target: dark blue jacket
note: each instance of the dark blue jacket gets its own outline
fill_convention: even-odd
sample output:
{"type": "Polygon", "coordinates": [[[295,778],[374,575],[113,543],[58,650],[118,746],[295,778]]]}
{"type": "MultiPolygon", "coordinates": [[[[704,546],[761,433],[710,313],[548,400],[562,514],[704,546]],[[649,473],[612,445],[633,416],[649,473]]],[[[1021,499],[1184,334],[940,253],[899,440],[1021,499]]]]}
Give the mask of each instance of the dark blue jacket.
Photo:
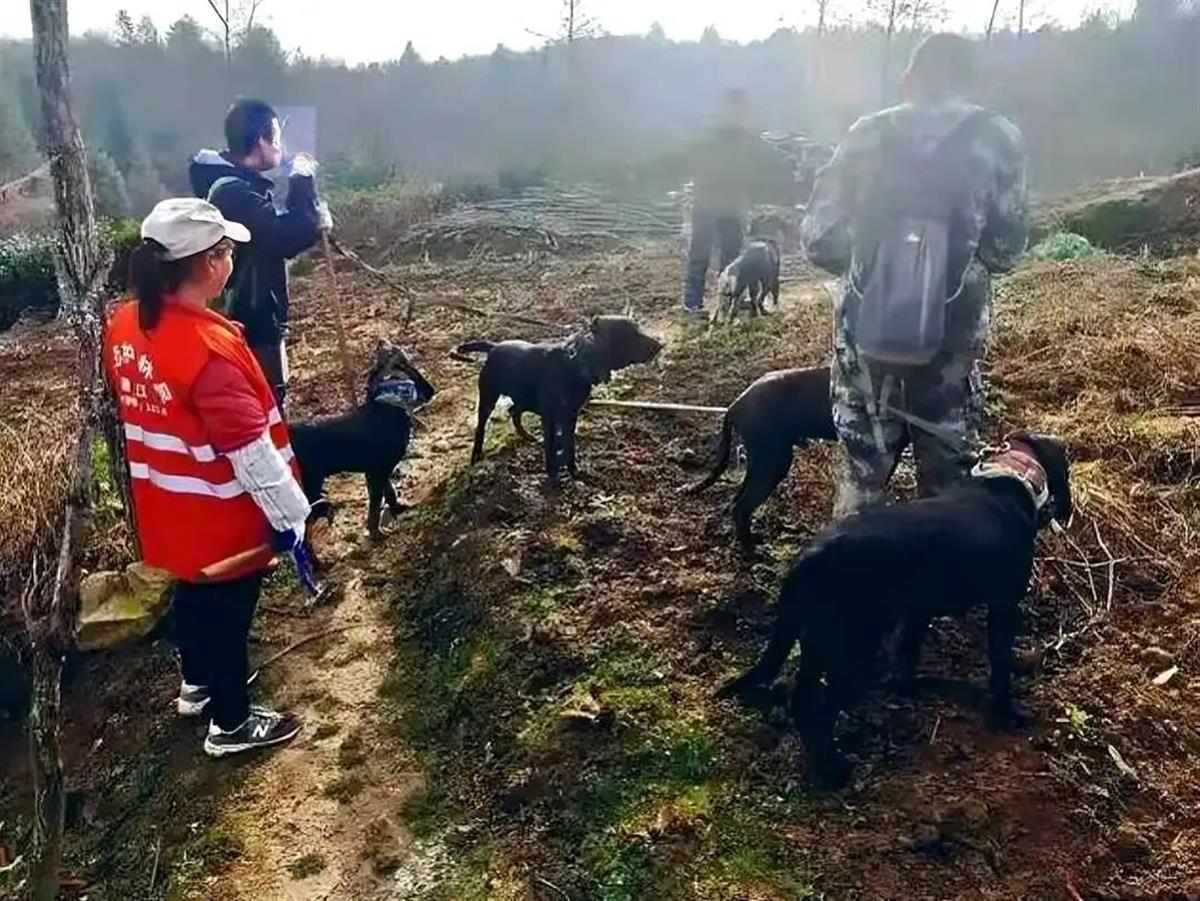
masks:
{"type": "Polygon", "coordinates": [[[288,184],[286,212],[277,211],[273,198],[274,183],[259,173],[234,165],[222,153],[202,149],[189,163],[189,177],[195,196],[212,200],[227,219],[244,224],[252,234],[250,244],[238,247],[233,272],[227,287],[229,299],[226,314],[245,326],[247,342],[254,347],[274,346],[287,334],[289,299],[285,261],[313,246],[318,237],[318,217],[315,186],[311,177],[293,175],[288,184]],[[214,183],[228,175],[234,180],[222,183],[209,198],[214,183]]]}

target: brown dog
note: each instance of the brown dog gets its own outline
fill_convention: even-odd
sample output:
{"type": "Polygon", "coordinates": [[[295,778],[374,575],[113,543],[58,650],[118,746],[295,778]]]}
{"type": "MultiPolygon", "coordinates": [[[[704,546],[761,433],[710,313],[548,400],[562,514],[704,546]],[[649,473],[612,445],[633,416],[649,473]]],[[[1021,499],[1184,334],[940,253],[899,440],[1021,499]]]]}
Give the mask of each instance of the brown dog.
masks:
{"type": "Polygon", "coordinates": [[[698,493],[714,484],[728,466],[732,448],[732,436],[735,431],[741,436],[747,459],[747,471],[731,505],[738,539],[744,547],[752,544],[751,521],[754,512],[769,496],[790,471],[794,449],[815,440],[832,441],[838,439],[831,412],[829,367],[772,371],[755,381],[736,398],[723,417],[715,467],[704,480],[686,489],[686,493],[698,493]]]}

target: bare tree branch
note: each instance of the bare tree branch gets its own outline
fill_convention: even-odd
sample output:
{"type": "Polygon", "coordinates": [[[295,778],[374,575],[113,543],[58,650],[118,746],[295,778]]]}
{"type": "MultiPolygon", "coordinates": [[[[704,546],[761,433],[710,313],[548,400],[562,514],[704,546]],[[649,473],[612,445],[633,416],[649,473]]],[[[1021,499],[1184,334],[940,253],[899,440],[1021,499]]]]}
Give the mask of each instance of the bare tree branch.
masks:
{"type": "Polygon", "coordinates": [[[253,29],[255,16],[258,10],[265,0],[252,0],[251,7],[243,33],[243,36],[247,35],[253,29]]]}
{"type": "Polygon", "coordinates": [[[987,28],[986,37],[989,42],[993,33],[993,32],[1000,0],[994,0],[992,11],[987,28]]]}
{"type": "Polygon", "coordinates": [[[221,22],[224,27],[228,28],[228,22],[227,15],[223,16],[213,0],[207,0],[208,4],[221,22]]]}

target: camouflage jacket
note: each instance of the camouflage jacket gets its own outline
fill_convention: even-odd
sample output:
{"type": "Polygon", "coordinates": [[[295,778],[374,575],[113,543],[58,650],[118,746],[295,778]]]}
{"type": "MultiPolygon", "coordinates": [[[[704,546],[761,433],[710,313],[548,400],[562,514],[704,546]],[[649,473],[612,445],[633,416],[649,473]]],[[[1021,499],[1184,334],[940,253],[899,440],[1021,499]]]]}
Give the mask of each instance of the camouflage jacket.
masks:
{"type": "MultiPolygon", "coordinates": [[[[856,212],[865,201],[883,163],[883,139],[887,129],[898,129],[917,140],[938,144],[979,108],[960,100],[952,99],[928,104],[902,104],[860,119],[850,130],[827,166],[819,172],[801,229],[803,244],[812,263],[839,275],[851,274],[858,281],[862,273],[847,273],[851,265],[860,266],[862,254],[854,254],[852,222],[856,212]]],[[[974,183],[966,213],[975,220],[978,240],[969,247],[970,261],[964,275],[964,292],[951,311],[948,333],[985,329],[990,307],[990,274],[1010,270],[1025,247],[1027,200],[1020,130],[996,113],[985,113],[963,126],[969,130],[964,145],[974,183]]]]}

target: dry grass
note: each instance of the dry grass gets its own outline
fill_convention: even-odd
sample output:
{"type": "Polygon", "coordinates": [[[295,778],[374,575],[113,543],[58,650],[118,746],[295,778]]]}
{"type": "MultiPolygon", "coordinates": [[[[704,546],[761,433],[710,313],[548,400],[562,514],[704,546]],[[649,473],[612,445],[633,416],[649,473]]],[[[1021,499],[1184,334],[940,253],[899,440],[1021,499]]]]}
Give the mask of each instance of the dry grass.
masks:
{"type": "Polygon", "coordinates": [[[33,576],[44,578],[46,563],[55,552],[67,490],[67,460],[72,448],[74,419],[73,355],[65,331],[55,324],[38,328],[14,329],[0,340],[0,384],[4,385],[0,405],[0,497],[4,498],[5,515],[0,520],[0,631],[8,635],[20,621],[19,595],[33,576]]]}
{"type": "Polygon", "coordinates": [[[989,372],[1007,423],[1031,425],[1061,435],[1072,447],[1076,521],[1069,533],[1051,538],[1052,553],[1043,562],[1043,576],[1079,601],[1064,630],[1079,630],[1097,624],[1111,608],[1114,594],[1133,601],[1151,601],[1177,585],[1190,566],[1200,517],[1200,419],[1188,415],[1200,399],[1200,259],[1182,258],[1154,263],[1112,258],[1085,262],[1032,264],[1006,281],[999,293],[989,372]]]}

